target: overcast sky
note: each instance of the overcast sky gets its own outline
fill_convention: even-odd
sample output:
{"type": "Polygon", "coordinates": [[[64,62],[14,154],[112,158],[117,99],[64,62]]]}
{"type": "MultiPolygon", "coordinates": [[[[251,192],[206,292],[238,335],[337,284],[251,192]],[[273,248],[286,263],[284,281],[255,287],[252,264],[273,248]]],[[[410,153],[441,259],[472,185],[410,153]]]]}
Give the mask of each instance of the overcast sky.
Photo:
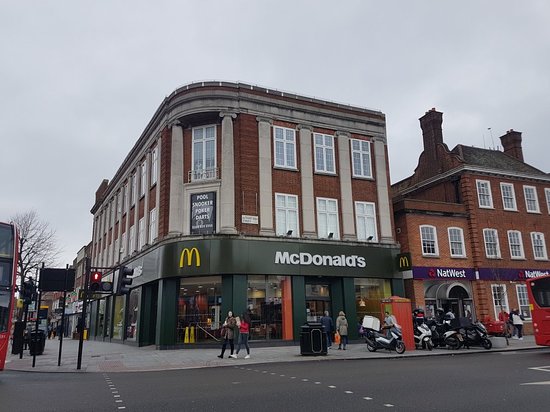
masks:
{"type": "Polygon", "coordinates": [[[0,222],[18,213],[34,209],[57,232],[58,242],[64,251],[59,264],[71,263],[79,249],[91,240],[92,222],[90,211],[96,190],[104,177],[110,180],[166,95],[185,84],[205,80],[239,81],[332,101],[380,110],[386,114],[391,180],[397,182],[413,173],[423,146],[418,119],[433,106],[444,114],[444,140],[451,150],[457,143],[489,148],[501,144],[498,138],[511,128],[523,132],[524,161],[546,172],[550,170],[545,160],[550,153],[550,1],[444,1],[438,0],[358,1],[150,1],[0,0],[0,171],[1,175],[0,222]]]}

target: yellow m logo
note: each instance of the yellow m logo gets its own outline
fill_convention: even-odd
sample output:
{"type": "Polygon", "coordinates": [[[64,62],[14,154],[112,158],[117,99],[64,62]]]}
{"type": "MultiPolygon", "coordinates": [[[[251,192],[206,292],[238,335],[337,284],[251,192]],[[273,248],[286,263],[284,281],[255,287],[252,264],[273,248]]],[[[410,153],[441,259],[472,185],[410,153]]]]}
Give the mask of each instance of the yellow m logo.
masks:
{"type": "Polygon", "coordinates": [[[410,265],[409,260],[407,256],[401,256],[399,259],[399,268],[408,268],[410,265]]]}
{"type": "Polygon", "coordinates": [[[194,247],[190,249],[188,248],[184,248],[180,256],[180,262],[179,266],[180,268],[186,266],[184,265],[191,266],[193,262],[193,256],[195,256],[195,266],[198,267],[201,265],[200,254],[197,248],[195,247],[194,247]]]}

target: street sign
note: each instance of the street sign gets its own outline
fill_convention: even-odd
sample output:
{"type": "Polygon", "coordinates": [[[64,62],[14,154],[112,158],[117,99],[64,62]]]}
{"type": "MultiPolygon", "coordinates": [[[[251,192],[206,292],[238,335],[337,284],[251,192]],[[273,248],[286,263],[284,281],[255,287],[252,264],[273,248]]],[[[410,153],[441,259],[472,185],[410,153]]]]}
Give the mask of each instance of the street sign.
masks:
{"type": "Polygon", "coordinates": [[[43,268],[40,270],[39,289],[43,292],[70,291],[74,290],[75,276],[76,272],[75,269],[43,268]]]}

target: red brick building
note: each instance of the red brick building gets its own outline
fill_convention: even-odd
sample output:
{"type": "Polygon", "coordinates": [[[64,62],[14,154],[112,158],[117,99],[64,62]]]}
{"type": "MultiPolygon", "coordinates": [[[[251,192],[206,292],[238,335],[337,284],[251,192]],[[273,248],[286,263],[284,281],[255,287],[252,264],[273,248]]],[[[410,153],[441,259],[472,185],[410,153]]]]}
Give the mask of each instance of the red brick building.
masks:
{"type": "Polygon", "coordinates": [[[501,307],[508,312],[517,307],[528,320],[530,314],[525,279],[550,272],[546,239],[550,232],[550,176],[524,162],[522,148],[522,134],[511,129],[500,138],[504,150],[490,150],[458,145],[450,151],[443,141],[441,113],[433,109],[420,118],[424,147],[413,175],[393,185],[392,190],[397,240],[401,243],[402,251],[411,254],[412,269],[404,273],[406,294],[413,301],[413,305],[432,311],[437,307],[450,308],[456,315],[465,316],[472,315],[479,319],[497,317],[501,307]]]}
{"type": "MultiPolygon", "coordinates": [[[[304,321],[316,319],[327,309],[333,315],[344,309],[351,324],[368,312],[380,314],[380,298],[404,294],[403,280],[394,263],[399,250],[394,234],[389,178],[385,115],[378,111],[349,106],[239,83],[205,82],[180,87],[164,100],[111,180],[101,182],[91,211],[94,216],[92,266],[113,268],[120,263],[135,270],[130,295],[94,300],[91,306],[90,333],[94,339],[112,339],[168,347],[186,344],[192,329],[198,341],[208,341],[216,335],[229,309],[238,314],[248,310],[252,317],[252,340],[297,340],[304,321]]],[[[356,328],[351,328],[350,336],[356,336],[356,328]]],[[[106,279],[114,276],[106,269],[106,279]]]]}

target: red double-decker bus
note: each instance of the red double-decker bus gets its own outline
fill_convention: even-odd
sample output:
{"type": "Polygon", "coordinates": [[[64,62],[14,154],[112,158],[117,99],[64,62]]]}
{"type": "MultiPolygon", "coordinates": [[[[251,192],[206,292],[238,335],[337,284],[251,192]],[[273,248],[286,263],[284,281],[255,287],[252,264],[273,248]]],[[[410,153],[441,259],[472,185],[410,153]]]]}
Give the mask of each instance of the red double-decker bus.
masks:
{"type": "Polygon", "coordinates": [[[535,341],[539,345],[550,346],[550,275],[547,275],[527,280],[527,288],[530,301],[531,311],[535,341]]]}
{"type": "Polygon", "coordinates": [[[5,361],[10,339],[11,324],[13,309],[15,298],[16,276],[18,246],[17,231],[14,225],[0,222],[0,371],[4,369],[5,361]]]}

